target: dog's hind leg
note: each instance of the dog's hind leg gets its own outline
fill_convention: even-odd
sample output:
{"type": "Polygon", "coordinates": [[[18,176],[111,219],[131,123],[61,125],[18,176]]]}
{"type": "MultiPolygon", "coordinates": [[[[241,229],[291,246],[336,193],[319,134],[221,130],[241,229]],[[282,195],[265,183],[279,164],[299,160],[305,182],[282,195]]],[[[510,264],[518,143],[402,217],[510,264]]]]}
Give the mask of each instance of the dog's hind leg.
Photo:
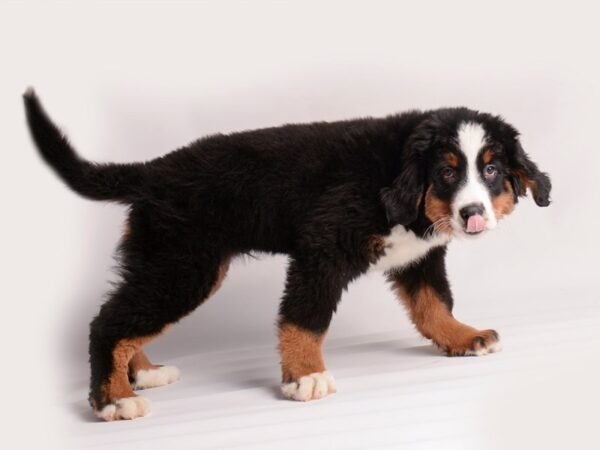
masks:
{"type": "MultiPolygon", "coordinates": [[[[141,347],[133,356],[129,362],[128,373],[131,384],[134,390],[146,389],[168,385],[180,379],[180,372],[177,367],[169,365],[156,365],[152,363],[141,347]]],[[[220,265],[217,279],[207,298],[213,295],[220,287],[227,273],[229,265],[229,260],[220,265]]]]}
{"type": "MultiPolygon", "coordinates": [[[[142,349],[143,345],[159,335],[168,327],[192,311],[215,291],[225,275],[227,260],[221,257],[193,254],[186,245],[169,244],[165,242],[160,246],[155,245],[136,254],[133,245],[128,245],[123,274],[123,282],[104,305],[90,327],[90,353],[91,375],[90,402],[97,416],[105,420],[128,419],[144,416],[149,412],[149,400],[134,394],[129,378],[133,368],[134,386],[146,383],[145,387],[157,384],[156,376],[152,383],[143,377],[157,370],[145,356],[142,349]]],[[[169,369],[168,377],[175,377],[174,369],[169,369]]]]}

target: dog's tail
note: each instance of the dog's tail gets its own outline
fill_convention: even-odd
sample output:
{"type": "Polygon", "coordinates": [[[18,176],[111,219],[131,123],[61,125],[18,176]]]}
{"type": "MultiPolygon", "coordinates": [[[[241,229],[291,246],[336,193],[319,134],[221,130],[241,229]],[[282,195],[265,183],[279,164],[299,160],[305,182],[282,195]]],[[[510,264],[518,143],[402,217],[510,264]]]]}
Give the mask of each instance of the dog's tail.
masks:
{"type": "Polygon", "coordinates": [[[143,183],[142,179],[144,171],[141,164],[98,164],[87,161],[81,158],[70,145],[67,139],[47,115],[33,89],[29,88],[23,96],[29,129],[34,142],[41,156],[54,170],[69,187],[82,196],[94,200],[112,200],[130,204],[136,198],[140,188],[143,183]]]}

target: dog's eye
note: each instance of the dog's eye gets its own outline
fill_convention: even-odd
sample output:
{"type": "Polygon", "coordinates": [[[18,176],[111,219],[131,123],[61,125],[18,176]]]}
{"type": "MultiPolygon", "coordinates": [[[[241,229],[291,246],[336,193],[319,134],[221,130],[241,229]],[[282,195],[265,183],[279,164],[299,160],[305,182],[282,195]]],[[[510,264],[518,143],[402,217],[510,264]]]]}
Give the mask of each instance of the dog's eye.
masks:
{"type": "Polygon", "coordinates": [[[441,175],[446,181],[450,181],[454,178],[455,174],[455,170],[453,168],[449,167],[444,167],[440,172],[441,175]]]}
{"type": "Polygon", "coordinates": [[[491,180],[495,178],[498,172],[497,167],[491,164],[489,164],[485,166],[484,170],[484,174],[486,178],[486,179],[491,180]]]}

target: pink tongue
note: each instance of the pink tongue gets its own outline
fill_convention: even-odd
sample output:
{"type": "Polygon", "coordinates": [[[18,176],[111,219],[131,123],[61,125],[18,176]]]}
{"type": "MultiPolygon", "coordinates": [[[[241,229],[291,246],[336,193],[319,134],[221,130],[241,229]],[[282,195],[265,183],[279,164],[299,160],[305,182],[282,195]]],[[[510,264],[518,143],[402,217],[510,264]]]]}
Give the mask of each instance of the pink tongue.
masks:
{"type": "Polygon", "coordinates": [[[475,233],[483,231],[485,228],[485,222],[482,216],[478,214],[469,217],[467,223],[466,232],[469,233],[475,233]]]}

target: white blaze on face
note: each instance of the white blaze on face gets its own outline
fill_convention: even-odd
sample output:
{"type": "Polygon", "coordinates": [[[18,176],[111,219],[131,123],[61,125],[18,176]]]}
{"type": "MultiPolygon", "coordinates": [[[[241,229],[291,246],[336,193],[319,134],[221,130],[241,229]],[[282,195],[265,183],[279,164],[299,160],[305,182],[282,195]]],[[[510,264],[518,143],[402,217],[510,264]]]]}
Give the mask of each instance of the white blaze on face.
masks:
{"type": "Polygon", "coordinates": [[[481,204],[484,208],[484,212],[483,217],[486,225],[486,229],[492,229],[496,226],[497,222],[492,206],[490,192],[484,183],[477,165],[479,154],[486,142],[485,135],[485,131],[481,125],[476,123],[469,122],[460,124],[458,132],[458,141],[459,147],[466,157],[467,166],[464,183],[458,190],[452,205],[452,212],[455,223],[464,223],[459,213],[463,207],[474,204],[481,204]]]}

